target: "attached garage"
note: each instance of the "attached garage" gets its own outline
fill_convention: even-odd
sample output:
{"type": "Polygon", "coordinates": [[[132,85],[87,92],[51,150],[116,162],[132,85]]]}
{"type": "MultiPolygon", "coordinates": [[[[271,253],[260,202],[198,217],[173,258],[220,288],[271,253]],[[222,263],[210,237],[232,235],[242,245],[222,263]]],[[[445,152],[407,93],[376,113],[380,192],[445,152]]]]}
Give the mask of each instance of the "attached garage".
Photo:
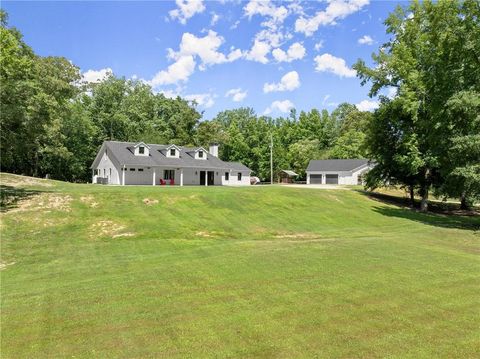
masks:
{"type": "Polygon", "coordinates": [[[326,174],[326,184],[338,184],[338,174],[326,174]]]}
{"type": "Polygon", "coordinates": [[[314,174],[310,175],[310,184],[322,184],[322,175],[320,174],[314,174]]]}

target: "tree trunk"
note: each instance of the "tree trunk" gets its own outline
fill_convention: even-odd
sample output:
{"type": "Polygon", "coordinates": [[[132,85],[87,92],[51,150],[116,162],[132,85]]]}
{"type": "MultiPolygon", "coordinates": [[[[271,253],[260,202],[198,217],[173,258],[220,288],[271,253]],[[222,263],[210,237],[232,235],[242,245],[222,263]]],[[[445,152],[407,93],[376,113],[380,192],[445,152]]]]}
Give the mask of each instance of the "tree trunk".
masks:
{"type": "Polygon", "coordinates": [[[464,191],[461,196],[461,202],[460,209],[463,210],[469,210],[471,209],[470,204],[464,191]]]}
{"type": "Polygon", "coordinates": [[[420,210],[423,212],[427,212],[428,210],[428,195],[429,191],[427,187],[425,185],[421,192],[421,199],[420,210]]]}
{"type": "Polygon", "coordinates": [[[413,208],[415,207],[414,190],[414,186],[412,184],[410,187],[409,185],[410,201],[410,207],[413,208]]]}

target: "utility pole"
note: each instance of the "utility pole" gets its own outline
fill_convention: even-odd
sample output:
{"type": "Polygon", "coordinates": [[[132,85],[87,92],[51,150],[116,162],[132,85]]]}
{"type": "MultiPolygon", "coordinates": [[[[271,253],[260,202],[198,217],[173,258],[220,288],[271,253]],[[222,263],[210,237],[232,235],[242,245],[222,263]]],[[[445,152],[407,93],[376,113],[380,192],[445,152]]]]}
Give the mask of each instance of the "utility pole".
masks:
{"type": "Polygon", "coordinates": [[[271,180],[271,184],[273,184],[273,137],[271,132],[270,137],[270,164],[271,180]]]}

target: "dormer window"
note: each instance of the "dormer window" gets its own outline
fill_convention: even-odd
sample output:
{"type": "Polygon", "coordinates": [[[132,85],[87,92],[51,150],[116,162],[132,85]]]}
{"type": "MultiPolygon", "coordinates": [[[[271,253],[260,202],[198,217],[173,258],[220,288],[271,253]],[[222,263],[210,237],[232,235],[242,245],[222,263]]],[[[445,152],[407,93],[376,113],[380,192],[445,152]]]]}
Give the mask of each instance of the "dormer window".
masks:
{"type": "Polygon", "coordinates": [[[170,145],[166,148],[164,153],[166,157],[171,158],[180,158],[180,148],[177,146],[173,144],[171,145],[170,145]]]}
{"type": "Polygon", "coordinates": [[[144,142],[140,142],[133,146],[134,154],[136,156],[149,156],[149,151],[150,147],[146,144],[144,142]]]}
{"type": "Polygon", "coordinates": [[[207,151],[202,147],[200,147],[194,150],[194,158],[200,160],[207,160],[207,151]]]}

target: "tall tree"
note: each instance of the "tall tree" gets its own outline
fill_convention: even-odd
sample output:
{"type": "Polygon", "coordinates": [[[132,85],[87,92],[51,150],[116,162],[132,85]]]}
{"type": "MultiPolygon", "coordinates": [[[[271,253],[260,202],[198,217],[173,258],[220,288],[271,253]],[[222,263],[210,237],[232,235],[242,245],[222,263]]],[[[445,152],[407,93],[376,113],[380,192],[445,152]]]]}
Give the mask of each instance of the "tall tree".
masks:
{"type": "MultiPolygon", "coordinates": [[[[422,198],[421,207],[423,211],[428,209],[428,195],[432,186],[439,186],[442,179],[442,166],[456,135],[447,116],[445,104],[459,92],[467,90],[480,93],[480,44],[478,40],[480,15],[480,4],[474,0],[459,1],[435,1],[414,1],[406,8],[399,7],[386,19],[387,32],[392,38],[372,57],[377,66],[370,68],[360,59],[354,66],[364,85],[371,81],[370,95],[377,95],[383,88],[394,87],[398,89],[394,107],[400,106],[402,115],[400,119],[407,121],[401,128],[409,128],[409,132],[405,134],[400,133],[402,148],[398,157],[402,157],[405,151],[412,154],[409,177],[415,177],[422,198]]],[[[374,158],[383,156],[372,146],[371,151],[374,158]]],[[[391,106],[387,99],[382,106],[391,106]]],[[[389,126],[384,126],[385,131],[389,131],[389,126]]],[[[392,123],[400,120],[391,118],[392,123]]]]}

